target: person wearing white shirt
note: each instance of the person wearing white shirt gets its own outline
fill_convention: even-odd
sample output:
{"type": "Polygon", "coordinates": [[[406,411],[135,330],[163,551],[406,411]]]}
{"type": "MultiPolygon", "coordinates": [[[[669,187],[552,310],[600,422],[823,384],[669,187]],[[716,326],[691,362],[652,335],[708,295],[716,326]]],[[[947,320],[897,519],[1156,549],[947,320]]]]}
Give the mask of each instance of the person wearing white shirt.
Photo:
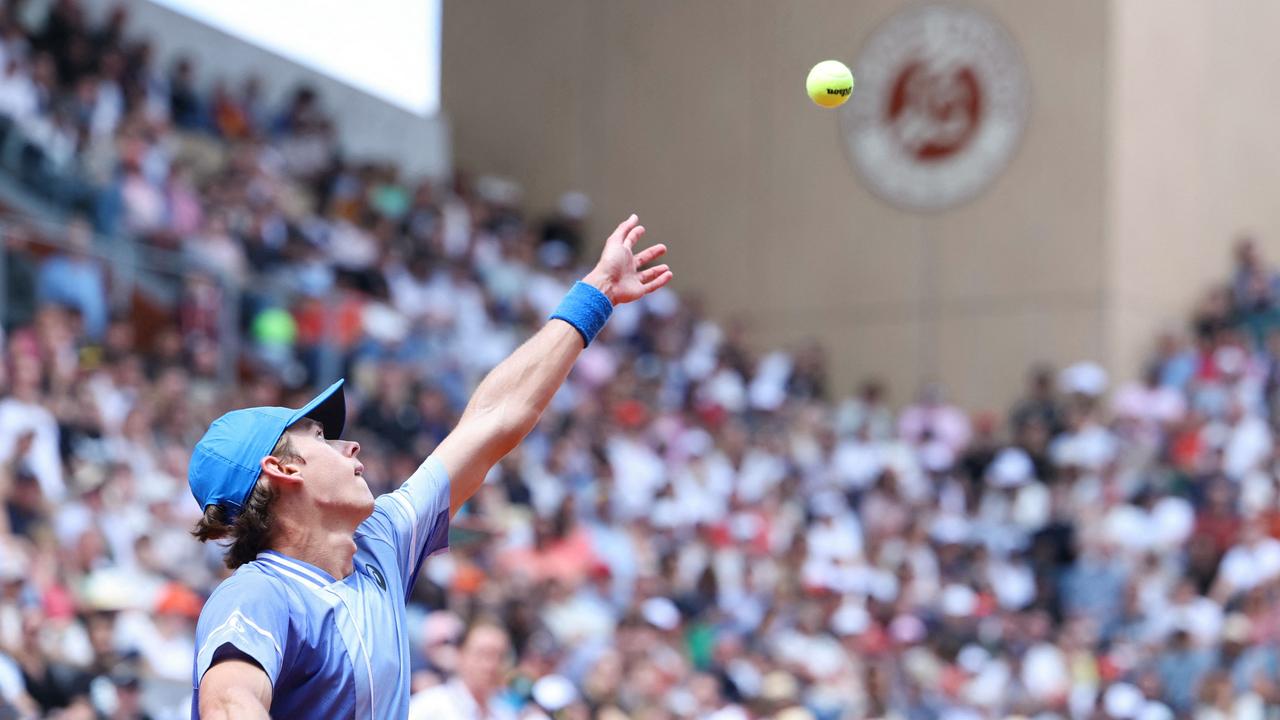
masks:
{"type": "Polygon", "coordinates": [[[502,686],[504,673],[511,652],[507,632],[500,625],[487,621],[479,621],[470,627],[464,637],[459,651],[456,675],[444,683],[419,692],[411,697],[407,720],[515,720],[516,714],[496,697],[502,686]]]}
{"type": "Polygon", "coordinates": [[[22,68],[17,59],[9,59],[6,64],[0,77],[0,115],[6,116],[17,122],[25,122],[36,114],[38,103],[35,86],[30,77],[22,68]]]}
{"type": "Polygon", "coordinates": [[[1181,420],[1187,412],[1187,401],[1180,390],[1160,384],[1160,367],[1153,365],[1146,372],[1142,382],[1128,383],[1117,392],[1113,405],[1116,417],[1133,422],[1139,439],[1153,445],[1158,442],[1163,428],[1181,420]]]}
{"type": "Polygon", "coordinates": [[[59,452],[60,432],[56,419],[42,403],[36,384],[39,378],[39,369],[35,359],[23,356],[16,361],[12,369],[12,386],[9,390],[9,397],[0,400],[0,464],[22,459],[37,480],[45,497],[52,502],[61,501],[65,494],[62,463],[59,452]]]}
{"type": "Polygon", "coordinates": [[[1280,541],[1267,535],[1264,527],[1257,520],[1246,524],[1239,544],[1227,551],[1221,562],[1213,593],[1215,599],[1222,601],[1236,593],[1249,590],[1280,576],[1280,541]]]}
{"type": "Polygon", "coordinates": [[[954,453],[963,449],[968,445],[972,432],[968,417],[960,408],[944,402],[940,387],[930,383],[922,389],[918,401],[903,411],[898,424],[900,438],[914,445],[922,445],[936,439],[954,453]]]}
{"type": "Polygon", "coordinates": [[[1229,407],[1227,419],[1227,437],[1224,449],[1224,472],[1233,479],[1239,480],[1252,471],[1260,467],[1272,452],[1273,442],[1271,433],[1265,420],[1255,415],[1249,414],[1241,403],[1235,402],[1229,407]]]}

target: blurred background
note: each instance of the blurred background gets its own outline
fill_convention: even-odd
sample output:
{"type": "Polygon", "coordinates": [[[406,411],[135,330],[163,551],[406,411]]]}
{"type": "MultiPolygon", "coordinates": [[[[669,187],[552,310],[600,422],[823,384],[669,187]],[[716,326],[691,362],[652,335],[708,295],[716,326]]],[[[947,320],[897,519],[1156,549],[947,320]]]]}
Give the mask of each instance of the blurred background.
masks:
{"type": "Polygon", "coordinates": [[[401,483],[451,429],[476,382],[542,323],[618,221],[634,210],[671,253],[673,288],[617,310],[527,442],[500,465],[451,528],[451,551],[427,561],[409,604],[416,705],[426,717],[643,718],[1215,720],[1280,717],[1280,461],[1275,442],[1280,381],[1280,221],[1273,200],[1280,160],[1272,70],[1280,65],[1280,4],[1263,0],[664,1],[578,0],[0,0],[0,710],[0,718],[161,719],[189,716],[195,617],[226,571],[218,549],[188,535],[199,513],[184,483],[190,449],[212,419],[235,406],[299,404],[336,377],[348,377],[349,437],[359,441],[375,494],[401,483]],[[850,64],[858,84],[844,108],[822,111],[803,95],[805,72],[828,57],[850,64]]]}

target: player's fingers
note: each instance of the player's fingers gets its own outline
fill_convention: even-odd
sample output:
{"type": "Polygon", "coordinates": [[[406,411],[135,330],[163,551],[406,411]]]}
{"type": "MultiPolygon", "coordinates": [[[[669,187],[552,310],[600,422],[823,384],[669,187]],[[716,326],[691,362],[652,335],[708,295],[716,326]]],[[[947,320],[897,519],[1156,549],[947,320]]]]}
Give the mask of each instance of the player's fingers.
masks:
{"type": "Polygon", "coordinates": [[[638,216],[633,213],[628,218],[618,225],[614,232],[610,236],[606,242],[610,244],[616,244],[622,242],[627,235],[638,223],[638,216]]]}
{"type": "Polygon", "coordinates": [[[646,284],[653,281],[669,270],[669,265],[663,264],[641,271],[639,277],[641,283],[646,284]]]}
{"type": "Polygon", "coordinates": [[[668,284],[673,277],[673,273],[669,270],[666,270],[665,272],[652,281],[648,282],[643,285],[646,294],[653,292],[668,284]]]}
{"type": "Polygon", "coordinates": [[[636,225],[628,231],[624,238],[623,245],[629,249],[634,248],[634,247],[645,232],[645,228],[640,225],[636,225]]]}
{"type": "Polygon", "coordinates": [[[641,251],[635,255],[635,267],[637,270],[664,255],[667,251],[667,247],[663,244],[657,244],[641,251]]]}

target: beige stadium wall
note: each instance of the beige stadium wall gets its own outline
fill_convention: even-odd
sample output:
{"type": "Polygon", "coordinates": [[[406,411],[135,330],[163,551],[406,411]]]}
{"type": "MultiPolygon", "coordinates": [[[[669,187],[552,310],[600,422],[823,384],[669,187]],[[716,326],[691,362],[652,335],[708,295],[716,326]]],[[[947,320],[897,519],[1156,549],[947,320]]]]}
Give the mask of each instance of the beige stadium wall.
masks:
{"type": "Polygon", "coordinates": [[[1112,76],[1109,111],[1108,316],[1108,361],[1120,374],[1136,372],[1148,354],[1154,334],[1164,329],[1183,330],[1192,308],[1211,285],[1230,276],[1232,245],[1243,232],[1255,235],[1265,255],[1275,262],[1280,256],[1280,135],[1275,130],[1280,98],[1268,85],[1280,69],[1280,44],[1275,42],[1274,29],[1280,26],[1280,4],[1266,0],[1240,0],[1229,7],[1200,0],[1127,0],[1111,4],[1112,76]]]}
{"type": "Polygon", "coordinates": [[[1265,34],[1280,21],[1280,2],[1242,0],[1229,16],[1200,0],[993,0],[974,2],[1006,25],[1022,52],[1032,93],[1026,132],[1007,169],[977,199],[944,213],[920,214],[898,209],[871,195],[853,171],[841,141],[837,113],[815,109],[803,95],[803,75],[820,58],[853,59],[871,31],[907,3],[894,0],[775,2],[771,0],[474,2],[445,0],[442,101],[451,124],[457,166],[512,177],[526,188],[529,206],[546,209],[564,189],[584,189],[594,198],[596,236],[630,211],[640,211],[654,238],[670,243],[680,292],[702,295],[716,317],[747,319],[758,349],[820,339],[829,349],[836,391],[844,392],[869,374],[889,379],[896,401],[908,401],[924,378],[941,379],[953,398],[975,409],[1003,409],[1018,392],[1031,363],[1100,359],[1119,377],[1133,376],[1158,327],[1181,322],[1193,299],[1228,267],[1225,247],[1238,226],[1254,229],[1267,241],[1280,240],[1271,194],[1280,139],[1268,126],[1280,97],[1266,90],[1271,67],[1255,61],[1280,54],[1265,34]]]}

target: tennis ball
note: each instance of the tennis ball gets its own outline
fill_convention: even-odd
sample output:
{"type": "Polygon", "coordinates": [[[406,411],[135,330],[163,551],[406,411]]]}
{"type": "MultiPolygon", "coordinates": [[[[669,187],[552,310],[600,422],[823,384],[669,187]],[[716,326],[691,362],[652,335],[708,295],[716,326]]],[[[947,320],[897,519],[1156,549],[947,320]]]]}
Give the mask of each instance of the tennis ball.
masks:
{"type": "Polygon", "coordinates": [[[838,60],[826,60],[815,65],[808,74],[806,85],[809,96],[816,104],[825,108],[835,108],[845,103],[850,97],[854,84],[854,79],[848,67],[838,60]]]}

